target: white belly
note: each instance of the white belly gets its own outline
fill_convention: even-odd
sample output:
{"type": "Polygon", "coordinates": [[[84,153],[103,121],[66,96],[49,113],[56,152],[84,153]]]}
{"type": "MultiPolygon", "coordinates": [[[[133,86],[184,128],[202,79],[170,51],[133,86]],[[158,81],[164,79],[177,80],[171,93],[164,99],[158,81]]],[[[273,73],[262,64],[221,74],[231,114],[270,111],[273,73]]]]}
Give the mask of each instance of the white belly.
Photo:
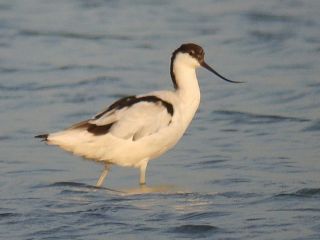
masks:
{"type": "Polygon", "coordinates": [[[154,159],[173,147],[179,140],[182,136],[185,130],[179,123],[176,118],[167,128],[163,129],[156,133],[139,139],[136,142],[131,139],[124,139],[116,137],[111,134],[107,134],[102,136],[95,136],[84,130],[69,130],[50,134],[48,144],[57,145],[66,150],[71,152],[76,155],[84,157],[90,160],[106,162],[122,166],[133,167],[139,167],[140,160],[146,160],[154,159]]]}

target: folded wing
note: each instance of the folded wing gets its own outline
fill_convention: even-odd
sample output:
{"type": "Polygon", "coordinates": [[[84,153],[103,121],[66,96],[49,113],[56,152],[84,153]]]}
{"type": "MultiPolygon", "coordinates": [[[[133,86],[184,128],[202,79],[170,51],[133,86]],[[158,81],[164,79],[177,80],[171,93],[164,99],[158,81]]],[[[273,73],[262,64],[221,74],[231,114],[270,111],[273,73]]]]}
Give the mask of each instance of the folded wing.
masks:
{"type": "Polygon", "coordinates": [[[94,118],[72,126],[71,129],[75,129],[82,128],[91,133],[98,136],[106,134],[111,134],[119,138],[137,140],[146,136],[148,136],[158,132],[170,125],[174,111],[172,104],[158,97],[150,95],[151,96],[142,96],[138,97],[134,96],[125,97],[117,101],[111,105],[104,111],[98,114],[94,118]]]}

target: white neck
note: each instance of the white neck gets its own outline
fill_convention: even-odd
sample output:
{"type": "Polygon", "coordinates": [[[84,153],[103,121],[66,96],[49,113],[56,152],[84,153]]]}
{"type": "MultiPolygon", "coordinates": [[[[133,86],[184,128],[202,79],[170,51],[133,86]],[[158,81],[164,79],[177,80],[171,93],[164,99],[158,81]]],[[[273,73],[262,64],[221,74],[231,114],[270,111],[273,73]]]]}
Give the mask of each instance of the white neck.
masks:
{"type": "Polygon", "coordinates": [[[176,92],[181,101],[181,106],[183,113],[183,119],[184,127],[187,128],[194,116],[198,108],[200,101],[200,90],[197,79],[196,74],[196,69],[199,65],[198,63],[194,64],[186,64],[185,54],[180,56],[177,56],[173,64],[173,72],[175,79],[177,87],[176,92]]]}

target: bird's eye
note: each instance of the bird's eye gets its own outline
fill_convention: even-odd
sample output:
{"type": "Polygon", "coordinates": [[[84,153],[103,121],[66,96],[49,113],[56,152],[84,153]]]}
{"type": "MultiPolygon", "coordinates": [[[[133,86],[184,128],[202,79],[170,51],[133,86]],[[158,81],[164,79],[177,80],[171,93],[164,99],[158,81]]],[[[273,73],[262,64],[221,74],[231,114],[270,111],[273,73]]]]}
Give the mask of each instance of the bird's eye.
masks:
{"type": "Polygon", "coordinates": [[[194,50],[190,50],[190,53],[188,53],[192,56],[196,55],[195,54],[195,51],[194,50]]]}

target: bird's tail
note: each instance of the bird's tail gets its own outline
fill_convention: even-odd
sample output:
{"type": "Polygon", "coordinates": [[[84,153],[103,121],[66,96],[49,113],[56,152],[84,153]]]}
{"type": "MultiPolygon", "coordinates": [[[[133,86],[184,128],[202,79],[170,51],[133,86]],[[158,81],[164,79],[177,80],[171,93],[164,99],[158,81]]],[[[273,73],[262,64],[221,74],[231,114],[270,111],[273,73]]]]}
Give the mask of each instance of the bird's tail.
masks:
{"type": "Polygon", "coordinates": [[[35,138],[41,138],[41,141],[48,141],[48,138],[49,134],[43,134],[35,136],[35,138]]]}

